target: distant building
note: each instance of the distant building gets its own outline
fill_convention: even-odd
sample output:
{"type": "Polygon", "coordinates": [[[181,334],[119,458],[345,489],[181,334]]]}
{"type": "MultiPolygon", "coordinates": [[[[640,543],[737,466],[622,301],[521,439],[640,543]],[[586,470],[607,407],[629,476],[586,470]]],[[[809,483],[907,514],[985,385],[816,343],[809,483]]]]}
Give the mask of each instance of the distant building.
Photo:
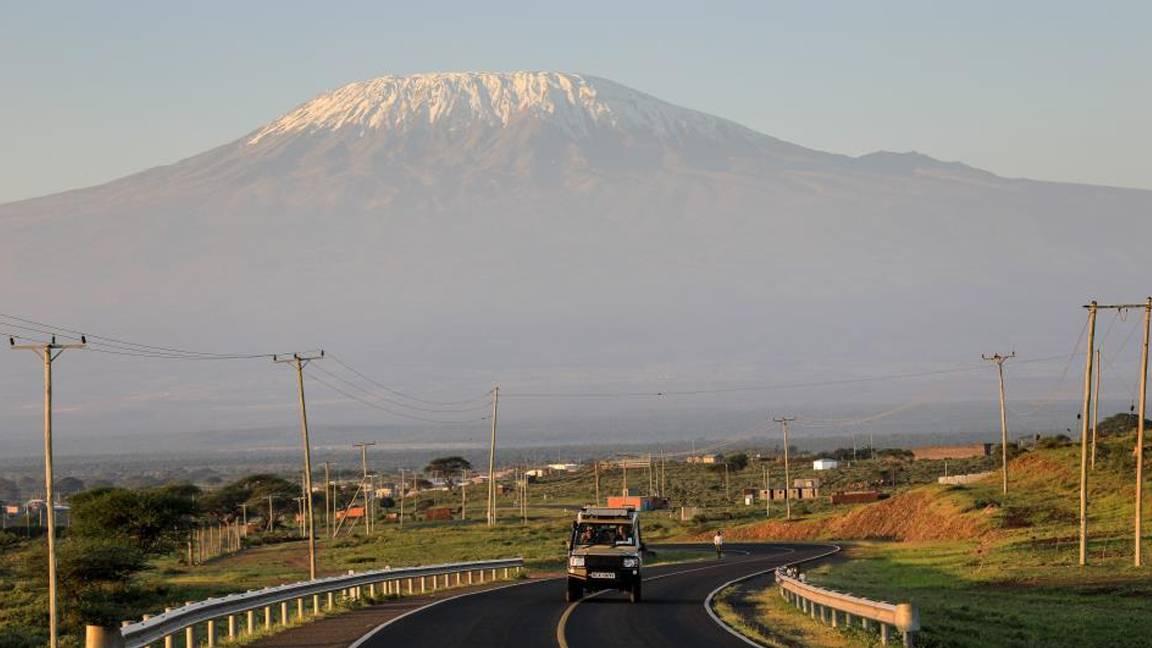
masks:
{"type": "Polygon", "coordinates": [[[789,489],[780,488],[762,489],[759,490],[760,497],[769,499],[773,501],[784,501],[785,499],[800,500],[808,500],[820,498],[820,489],[817,487],[794,487],[789,489]]]}
{"type": "Polygon", "coordinates": [[[949,446],[936,446],[916,448],[911,449],[915,460],[934,460],[976,458],[990,456],[994,445],[990,443],[949,446]]]}
{"type": "Polygon", "coordinates": [[[668,503],[666,499],[649,496],[607,496],[607,506],[610,508],[632,507],[639,511],[648,511],[667,508],[668,503]]]}
{"type": "Polygon", "coordinates": [[[580,469],[580,465],[572,463],[558,463],[554,464],[549,464],[546,468],[560,472],[575,472],[580,469]]]}
{"type": "Polygon", "coordinates": [[[428,521],[438,520],[443,521],[452,520],[454,516],[454,509],[447,507],[435,507],[427,509],[424,513],[424,519],[428,521]]]}
{"type": "Polygon", "coordinates": [[[886,495],[877,491],[848,491],[850,492],[836,493],[830,496],[830,502],[833,504],[846,504],[874,502],[887,497],[886,495]]]}
{"type": "Polygon", "coordinates": [[[813,461],[813,470],[817,470],[817,471],[837,469],[839,465],[839,461],[832,459],[822,459],[824,458],[813,461]]]}
{"type": "Polygon", "coordinates": [[[701,454],[699,455],[694,455],[687,457],[686,462],[690,464],[717,464],[722,462],[723,456],[719,454],[701,454]]]}
{"type": "MultiPolygon", "coordinates": [[[[32,499],[25,503],[24,510],[27,515],[37,517],[43,525],[47,518],[47,509],[45,500],[41,499],[32,499]]],[[[70,507],[66,505],[56,504],[54,507],[56,525],[63,527],[70,525],[70,507]]]]}
{"type": "Polygon", "coordinates": [[[336,511],[336,520],[355,519],[359,519],[365,517],[365,512],[363,506],[353,506],[343,510],[336,511]]]}

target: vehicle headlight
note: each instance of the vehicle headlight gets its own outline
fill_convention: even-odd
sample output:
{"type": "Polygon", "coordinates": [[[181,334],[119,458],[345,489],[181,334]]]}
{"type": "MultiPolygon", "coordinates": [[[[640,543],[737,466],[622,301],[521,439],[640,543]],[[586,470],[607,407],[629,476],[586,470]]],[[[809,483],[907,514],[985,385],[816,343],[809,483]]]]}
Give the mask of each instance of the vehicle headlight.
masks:
{"type": "Polygon", "coordinates": [[[623,561],[623,568],[634,568],[638,566],[639,562],[638,558],[634,557],[626,557],[623,561]]]}
{"type": "Polygon", "coordinates": [[[569,567],[583,567],[585,564],[585,556],[571,556],[569,559],[569,567]]]}

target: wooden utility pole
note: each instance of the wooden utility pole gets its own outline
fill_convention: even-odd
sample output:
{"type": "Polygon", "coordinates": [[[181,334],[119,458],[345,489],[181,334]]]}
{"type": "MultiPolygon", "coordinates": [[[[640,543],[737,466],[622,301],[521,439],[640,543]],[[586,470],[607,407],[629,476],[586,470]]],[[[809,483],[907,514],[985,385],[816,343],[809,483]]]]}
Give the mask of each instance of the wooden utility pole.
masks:
{"type": "Polygon", "coordinates": [[[303,449],[305,502],[306,514],[305,512],[309,553],[309,580],[316,580],[316,544],[312,498],[312,480],[311,453],[308,424],[303,377],[303,370],[310,362],[325,357],[322,349],[318,355],[309,356],[296,353],[290,358],[273,357],[274,362],[292,364],[296,370],[301,421],[301,432],[303,449]]]}
{"type": "Polygon", "coordinates": [[[14,350],[28,350],[36,352],[42,359],[44,371],[44,430],[43,435],[45,463],[45,505],[47,521],[48,577],[49,601],[49,648],[58,648],[57,570],[56,549],[56,531],[54,477],[54,459],[52,434],[53,414],[53,400],[52,369],[53,363],[65,350],[85,348],[87,339],[82,335],[79,344],[58,344],[53,335],[49,343],[16,345],[15,338],[10,337],[10,347],[14,350]]]}
{"type": "Polygon", "coordinates": [[[467,495],[468,469],[463,469],[463,477],[461,483],[461,520],[467,520],[467,495]]]}
{"type": "Polygon", "coordinates": [[[725,499],[725,504],[726,506],[731,504],[730,495],[729,465],[729,464],[726,458],[725,460],[724,465],[724,477],[725,499]]]}
{"type": "Polygon", "coordinates": [[[331,536],[331,509],[332,499],[331,495],[332,487],[330,476],[330,466],[329,462],[324,462],[324,472],[325,494],[324,498],[325,506],[325,535],[331,536]]]}
{"type": "Polygon", "coordinates": [[[1095,343],[1095,331],[1098,307],[1097,302],[1093,301],[1085,307],[1088,309],[1088,329],[1087,348],[1085,364],[1081,434],[1081,453],[1079,507],[1079,552],[1078,559],[1079,565],[1083,566],[1087,564],[1087,525],[1089,445],[1089,421],[1091,402],[1091,392],[1095,343]]]}
{"type": "Polygon", "coordinates": [[[490,449],[488,472],[488,499],[487,522],[488,526],[494,526],[497,518],[496,511],[496,502],[495,455],[498,418],[499,386],[495,386],[492,391],[492,403],[490,449]]]}
{"type": "MultiPolygon", "coordinates": [[[[1095,330],[1098,311],[1103,309],[1123,311],[1138,308],[1144,308],[1147,321],[1148,311],[1152,302],[1152,298],[1141,304],[1121,304],[1101,305],[1094,301],[1084,307],[1088,312],[1088,336],[1085,366],[1081,435],[1080,521],[1079,565],[1087,565],[1087,532],[1088,472],[1090,460],[1090,417],[1093,404],[1092,392],[1095,351],[1095,330]]],[[[1142,469],[1142,451],[1138,455],[1138,474],[1142,469]]],[[[1138,427],[1138,437],[1142,437],[1143,419],[1141,418],[1138,427]]],[[[1146,379],[1141,378],[1142,389],[1146,386],[1146,379]]],[[[1141,407],[1143,409],[1144,403],[1142,390],[1141,407]]],[[[1138,485],[1137,496],[1140,497],[1140,486],[1138,485]]],[[[1139,502],[1136,509],[1139,516],[1139,502]]],[[[1147,323],[1145,337],[1147,341],[1147,323]]],[[[1143,369],[1146,376],[1146,365],[1143,369]]]]}
{"type": "Polygon", "coordinates": [[[400,507],[398,524],[402,529],[404,521],[404,512],[405,508],[404,504],[406,487],[405,480],[405,468],[400,468],[400,486],[399,491],[400,507]]]}
{"type": "Polygon", "coordinates": [[[594,473],[595,495],[595,502],[598,507],[600,504],[600,476],[599,469],[601,460],[597,459],[594,462],[594,473]]]}
{"type": "Polygon", "coordinates": [[[1147,396],[1147,381],[1149,358],[1150,326],[1152,322],[1152,297],[1148,297],[1145,304],[1143,345],[1141,351],[1141,364],[1140,387],[1137,424],[1136,455],[1136,475],[1134,525],[1134,565],[1138,567],[1142,565],[1142,502],[1144,443],[1147,396]]]}
{"type": "Polygon", "coordinates": [[[769,468],[767,462],[764,465],[764,488],[766,512],[766,518],[770,518],[770,512],[771,494],[770,485],[769,468]]]}
{"type": "Polygon", "coordinates": [[[660,483],[660,495],[662,498],[667,497],[666,482],[666,457],[663,449],[661,452],[660,483]]]}
{"type": "Polygon", "coordinates": [[[374,498],[370,492],[371,490],[369,483],[366,452],[368,447],[376,445],[376,442],[360,442],[352,445],[360,449],[362,464],[362,483],[365,484],[363,491],[363,496],[366,534],[371,535],[374,528],[374,513],[372,510],[374,502],[374,498]]]}
{"type": "Polygon", "coordinates": [[[782,428],[784,441],[785,479],[785,489],[786,519],[791,520],[790,497],[790,477],[789,444],[788,435],[789,427],[789,423],[797,419],[794,417],[781,417],[772,419],[776,422],[780,423],[782,428]]]}
{"type": "Polygon", "coordinates": [[[1093,407],[1093,417],[1091,433],[1091,440],[1090,467],[1094,471],[1096,462],[1097,450],[1098,427],[1100,412],[1100,405],[1099,401],[1100,395],[1102,367],[1102,358],[1101,349],[1096,349],[1096,370],[1094,386],[1093,407]]]}
{"type": "Polygon", "coordinates": [[[1001,429],[1002,481],[1002,492],[1007,495],[1008,489],[1008,454],[1007,449],[1008,441],[1003,363],[1016,356],[1014,351],[1007,355],[995,354],[990,356],[981,354],[984,360],[994,362],[997,367],[999,379],[999,394],[1001,429]]]}
{"type": "Polygon", "coordinates": [[[528,485],[528,479],[527,470],[521,470],[521,495],[520,502],[521,508],[522,524],[527,525],[527,507],[528,485]]]}

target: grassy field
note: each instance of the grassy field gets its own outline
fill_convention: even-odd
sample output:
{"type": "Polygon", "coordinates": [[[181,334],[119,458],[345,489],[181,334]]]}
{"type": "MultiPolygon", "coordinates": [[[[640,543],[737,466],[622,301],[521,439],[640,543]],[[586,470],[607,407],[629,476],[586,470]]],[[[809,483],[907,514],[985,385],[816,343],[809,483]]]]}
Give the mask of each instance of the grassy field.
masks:
{"type": "MultiPolygon", "coordinates": [[[[365,536],[361,528],[332,540],[319,523],[318,564],[321,575],[394,567],[523,556],[529,571],[538,573],[562,571],[566,552],[565,543],[574,512],[585,500],[582,491],[583,475],[558,477],[530,488],[527,524],[522,523],[518,509],[509,495],[500,497],[498,526],[486,526],[482,502],[469,505],[470,519],[441,522],[407,521],[403,528],[394,523],[380,523],[372,536],[365,536]]],[[[137,603],[134,616],[204,598],[307,578],[307,549],[304,541],[252,545],[239,553],[195,566],[185,565],[178,554],[154,560],[151,569],[137,578],[148,596],[137,603]]],[[[28,541],[5,535],[6,542],[0,545],[0,646],[40,646],[44,644],[47,601],[44,584],[23,568],[28,563],[41,560],[42,538],[28,541]]],[[[685,533],[686,527],[672,519],[668,512],[643,513],[646,542],[655,542],[685,533]]],[[[409,502],[409,510],[458,503],[457,494],[429,492],[409,502]]],[[[658,551],[650,563],[698,559],[697,553],[658,551]]],[[[77,647],[80,628],[66,624],[63,645],[77,647]]]]}
{"type": "MultiPolygon", "coordinates": [[[[811,581],[841,590],[889,601],[911,601],[919,605],[923,629],[920,645],[946,647],[1013,646],[1152,646],[1152,569],[1132,567],[1133,467],[1131,436],[1105,439],[1091,480],[1089,566],[1078,566],[1077,522],[1078,518],[1079,447],[1068,447],[1035,451],[1016,458],[1010,465],[1010,494],[1003,496],[998,480],[965,487],[925,487],[932,497],[958,513],[983,522],[983,531],[971,538],[950,542],[865,542],[849,545],[844,558],[808,571],[811,581]]],[[[800,614],[788,608],[767,611],[775,619],[793,619],[800,614]]],[[[1146,562],[1152,538],[1145,537],[1146,562]]]]}
{"type": "MultiPolygon", "coordinates": [[[[483,488],[469,488],[469,521],[407,522],[404,527],[381,523],[372,538],[361,534],[320,540],[319,563],[321,574],[462,560],[523,556],[532,572],[558,571],[562,568],[567,530],[576,508],[595,499],[595,473],[590,467],[581,471],[549,477],[529,486],[528,524],[522,524],[512,495],[499,496],[500,525],[490,529],[484,522],[483,488]]],[[[174,556],[154,560],[153,568],[139,578],[148,596],[136,604],[136,615],[215,595],[306,578],[306,548],[300,541],[250,547],[239,554],[190,568],[174,556]]],[[[648,543],[706,536],[718,525],[736,532],[764,519],[764,508],[741,504],[741,489],[763,487],[764,466],[754,461],[744,470],[730,472],[726,481],[723,468],[668,462],[667,469],[668,494],[674,505],[699,506],[704,514],[683,523],[670,511],[649,512],[641,515],[648,543]]],[[[39,541],[21,542],[0,549],[0,645],[42,645],[45,596],[43,584],[26,576],[20,567],[34,555],[39,541]]],[[[814,473],[809,462],[798,459],[794,464],[793,478],[820,476],[827,490],[867,488],[883,480],[891,482],[885,489],[898,495],[917,492],[941,474],[988,470],[995,462],[987,458],[954,462],[905,462],[883,458],[854,462],[835,472],[814,473]]],[[[969,509],[1003,533],[1027,515],[1047,516],[1066,527],[1068,510],[1031,509],[1022,501],[998,502],[994,488],[932,490],[926,501],[942,500],[961,511],[969,509]]],[[[835,506],[815,501],[795,504],[796,528],[808,523],[818,530],[828,522],[879,508],[835,506]]],[[[459,506],[460,493],[428,492],[406,502],[408,513],[431,506],[459,506]]],[[[1045,531],[1020,549],[1055,555],[1068,548],[1067,538],[1045,531]]],[[[622,491],[624,476],[619,469],[600,471],[600,497],[622,491]]],[[[647,471],[629,470],[628,485],[646,493],[650,484],[647,471]]],[[[889,551],[882,545],[859,546],[862,565],[881,565],[872,552],[889,551]]],[[[893,554],[886,567],[893,571],[918,553],[914,547],[901,557],[893,554]]],[[[783,470],[779,464],[770,463],[773,487],[783,487],[783,470]]],[[[656,560],[686,560],[696,554],[665,552],[656,560]]],[[[1094,545],[1094,551],[1120,554],[1119,543],[1094,545]]],[[[875,515],[859,519],[859,525],[882,527],[875,515]]],[[[1123,511],[1122,500],[1101,502],[1101,507],[1123,511]]],[[[847,570],[828,575],[850,579],[858,572],[847,570]]],[[[76,645],[76,628],[69,628],[71,645],[76,645]]],[[[1118,460],[1106,453],[1103,462],[1118,460]]],[[[774,504],[774,518],[783,508],[774,504]]],[[[771,534],[760,539],[779,539],[771,534]]]]}

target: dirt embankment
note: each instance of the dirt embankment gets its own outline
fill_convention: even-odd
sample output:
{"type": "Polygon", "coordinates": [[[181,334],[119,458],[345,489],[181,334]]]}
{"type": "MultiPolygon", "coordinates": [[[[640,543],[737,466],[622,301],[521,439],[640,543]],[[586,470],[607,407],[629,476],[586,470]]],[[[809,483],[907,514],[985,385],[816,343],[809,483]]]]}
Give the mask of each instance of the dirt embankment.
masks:
{"type": "MultiPolygon", "coordinates": [[[[913,541],[934,541],[974,539],[988,532],[993,526],[989,512],[979,510],[965,511],[938,487],[927,487],[909,491],[875,503],[858,506],[840,515],[819,517],[792,521],[775,520],[733,527],[725,529],[725,536],[729,541],[748,540],[773,540],[862,539],[913,541]]],[[[702,541],[711,538],[710,532],[700,537],[702,541]]]]}

